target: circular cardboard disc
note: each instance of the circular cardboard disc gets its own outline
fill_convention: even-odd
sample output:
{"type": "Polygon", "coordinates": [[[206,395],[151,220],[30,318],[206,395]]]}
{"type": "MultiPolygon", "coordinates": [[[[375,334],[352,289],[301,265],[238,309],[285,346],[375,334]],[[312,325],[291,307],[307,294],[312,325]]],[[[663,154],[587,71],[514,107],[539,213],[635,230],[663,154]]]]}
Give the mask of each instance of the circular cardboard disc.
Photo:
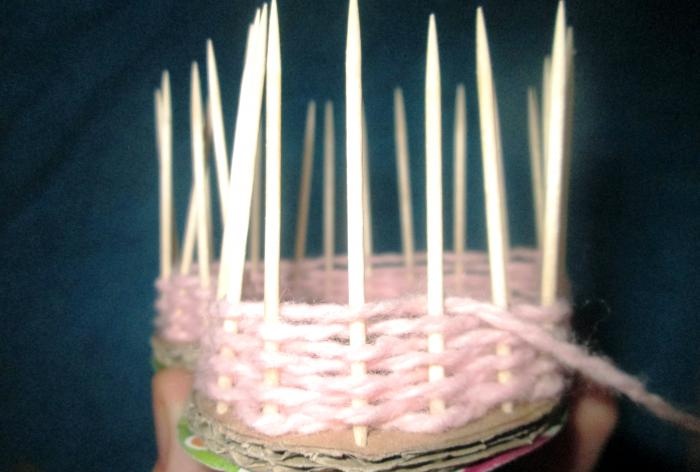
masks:
{"type": "Polygon", "coordinates": [[[438,471],[451,472],[462,470],[473,472],[485,472],[501,466],[535,450],[556,435],[565,421],[566,409],[563,402],[542,402],[517,406],[512,414],[496,410],[482,418],[452,431],[431,435],[386,431],[371,431],[366,449],[353,446],[351,431],[332,431],[311,435],[292,435],[272,437],[253,431],[236,421],[234,415],[228,414],[214,420],[213,402],[195,394],[185,416],[180,424],[180,441],[192,457],[215,470],[231,472],[244,471],[303,472],[361,472],[410,471],[419,472],[438,471]]]}

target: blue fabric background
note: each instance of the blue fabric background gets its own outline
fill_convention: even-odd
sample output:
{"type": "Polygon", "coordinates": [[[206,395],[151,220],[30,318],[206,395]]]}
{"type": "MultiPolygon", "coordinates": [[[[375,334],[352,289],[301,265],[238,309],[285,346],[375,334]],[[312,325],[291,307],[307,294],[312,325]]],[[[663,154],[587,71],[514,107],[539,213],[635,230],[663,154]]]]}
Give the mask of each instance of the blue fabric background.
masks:
{"type": "MultiPolygon", "coordinates": [[[[0,470],[103,470],[127,471],[150,470],[155,458],[150,401],[149,337],[153,315],[153,281],[157,272],[157,176],[152,99],[162,69],[169,68],[173,79],[176,183],[179,223],[183,221],[185,192],[189,184],[188,79],[190,60],[203,60],[205,40],[211,36],[217,49],[228,133],[233,127],[246,29],[257,1],[141,2],[131,1],[9,1],[0,6],[0,421],[0,470]]],[[[697,8],[690,2],[569,1],[568,16],[576,31],[576,99],[569,238],[569,267],[579,308],[578,324],[589,326],[582,339],[616,360],[622,367],[647,379],[651,389],[688,408],[696,403],[700,381],[698,242],[700,235],[700,105],[697,8]]],[[[360,1],[364,63],[364,86],[371,150],[375,248],[380,251],[399,250],[391,96],[392,88],[401,84],[407,98],[418,246],[424,246],[423,81],[427,17],[436,12],[442,64],[446,215],[451,215],[451,140],[454,88],[459,81],[467,84],[469,125],[469,245],[484,249],[485,239],[474,74],[474,1],[360,1]]],[[[284,99],[284,253],[291,252],[304,116],[307,99],[335,101],[340,167],[343,163],[343,61],[347,2],[280,0],[284,99]]],[[[484,2],[499,97],[513,244],[532,244],[534,238],[527,152],[525,92],[529,84],[539,84],[542,58],[549,50],[556,6],[554,1],[484,2]]],[[[689,437],[623,402],[623,419],[600,470],[642,464],[667,470],[683,470],[689,437]]],[[[320,211],[311,211],[309,251],[320,251],[320,211]]],[[[311,195],[314,208],[320,208],[320,187],[311,195]]],[[[317,158],[314,177],[319,184],[321,165],[317,158]]]]}

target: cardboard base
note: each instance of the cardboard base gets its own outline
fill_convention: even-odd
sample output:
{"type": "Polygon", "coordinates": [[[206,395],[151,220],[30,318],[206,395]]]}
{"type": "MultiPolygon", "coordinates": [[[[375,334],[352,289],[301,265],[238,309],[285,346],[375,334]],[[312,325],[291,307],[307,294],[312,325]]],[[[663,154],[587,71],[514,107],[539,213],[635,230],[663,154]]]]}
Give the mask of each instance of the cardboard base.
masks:
{"type": "Polygon", "coordinates": [[[199,348],[198,343],[173,343],[165,340],[157,336],[153,336],[150,341],[152,349],[153,361],[156,370],[173,367],[176,368],[182,368],[188,370],[194,370],[199,354],[199,348]]]}
{"type": "Polygon", "coordinates": [[[263,471],[286,472],[298,471],[321,472],[331,471],[354,472],[413,471],[417,472],[438,471],[450,472],[467,465],[485,461],[505,453],[541,442],[544,436],[555,434],[564,420],[566,410],[563,402],[549,401],[517,406],[512,413],[507,414],[497,410],[460,428],[438,434],[420,434],[391,431],[370,430],[367,447],[359,448],[354,445],[351,431],[331,431],[309,435],[287,435],[276,437],[266,436],[241,424],[233,414],[216,415],[213,402],[195,393],[186,413],[189,429],[198,439],[204,448],[230,464],[234,464],[254,472],[263,471]]]}

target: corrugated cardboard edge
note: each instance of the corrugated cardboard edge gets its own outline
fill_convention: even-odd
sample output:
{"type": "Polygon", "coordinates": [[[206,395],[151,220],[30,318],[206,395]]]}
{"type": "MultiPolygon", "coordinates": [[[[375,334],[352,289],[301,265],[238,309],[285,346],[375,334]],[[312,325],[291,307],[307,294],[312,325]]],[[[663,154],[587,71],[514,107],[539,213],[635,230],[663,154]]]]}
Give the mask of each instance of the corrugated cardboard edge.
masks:
{"type": "Polygon", "coordinates": [[[175,343],[167,341],[157,336],[152,336],[150,340],[153,358],[157,366],[168,368],[182,368],[188,370],[193,370],[196,366],[199,355],[199,343],[175,343]]]}
{"type": "Polygon", "coordinates": [[[219,416],[214,413],[214,403],[195,392],[186,413],[191,431],[203,439],[210,450],[253,472],[271,471],[276,472],[328,472],[332,471],[355,472],[411,471],[415,472],[448,471],[483,460],[512,449],[531,444],[544,433],[564,420],[566,408],[563,401],[547,401],[518,405],[513,413],[506,414],[497,409],[487,415],[460,428],[438,434],[419,434],[396,431],[370,431],[367,448],[359,448],[354,445],[351,431],[331,431],[309,435],[287,435],[276,437],[265,436],[241,424],[233,414],[219,416]]]}

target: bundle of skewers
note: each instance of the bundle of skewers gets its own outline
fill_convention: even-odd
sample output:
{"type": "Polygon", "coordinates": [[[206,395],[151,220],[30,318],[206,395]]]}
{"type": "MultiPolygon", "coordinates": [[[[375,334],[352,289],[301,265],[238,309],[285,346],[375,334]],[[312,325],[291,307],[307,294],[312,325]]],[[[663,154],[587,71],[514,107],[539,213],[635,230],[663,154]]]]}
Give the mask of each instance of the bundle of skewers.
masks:
{"type": "MultiPolygon", "coordinates": [[[[204,105],[198,65],[192,64],[190,108],[193,178],[182,248],[176,252],[173,212],[171,94],[167,72],[155,96],[161,196],[160,221],[161,261],[153,351],[158,366],[183,366],[195,371],[195,387],[185,426],[211,453],[251,470],[451,470],[471,464],[501,463],[533,449],[557,432],[565,418],[569,371],[575,370],[630,395],[635,380],[571,344],[564,272],[567,198],[572,112],[573,32],[566,24],[563,2],[558,7],[551,55],[545,61],[541,104],[533,87],[527,94],[533,200],[538,240],[535,248],[510,248],[498,106],[483,10],[476,13],[476,70],[488,242],[487,253],[466,249],[466,91],[461,85],[456,88],[454,127],[454,251],[443,250],[442,126],[440,62],[436,18],[429,17],[425,82],[426,252],[416,251],[413,236],[410,166],[403,91],[394,92],[395,143],[402,243],[401,254],[374,254],[372,246],[369,150],[363,104],[360,24],[357,0],[349,0],[346,64],[347,255],[335,254],[335,156],[333,103],[324,104],[323,207],[323,256],[306,256],[317,104],[309,102],[305,130],[294,258],[281,259],[282,112],[281,93],[282,62],[276,1],[258,10],[249,30],[230,161],[228,156],[216,62],[212,42],[207,43],[207,99],[204,105]],[[218,263],[213,242],[211,169],[215,169],[223,233],[218,263]]],[[[684,422],[656,404],[656,414],[684,422]]]]}

